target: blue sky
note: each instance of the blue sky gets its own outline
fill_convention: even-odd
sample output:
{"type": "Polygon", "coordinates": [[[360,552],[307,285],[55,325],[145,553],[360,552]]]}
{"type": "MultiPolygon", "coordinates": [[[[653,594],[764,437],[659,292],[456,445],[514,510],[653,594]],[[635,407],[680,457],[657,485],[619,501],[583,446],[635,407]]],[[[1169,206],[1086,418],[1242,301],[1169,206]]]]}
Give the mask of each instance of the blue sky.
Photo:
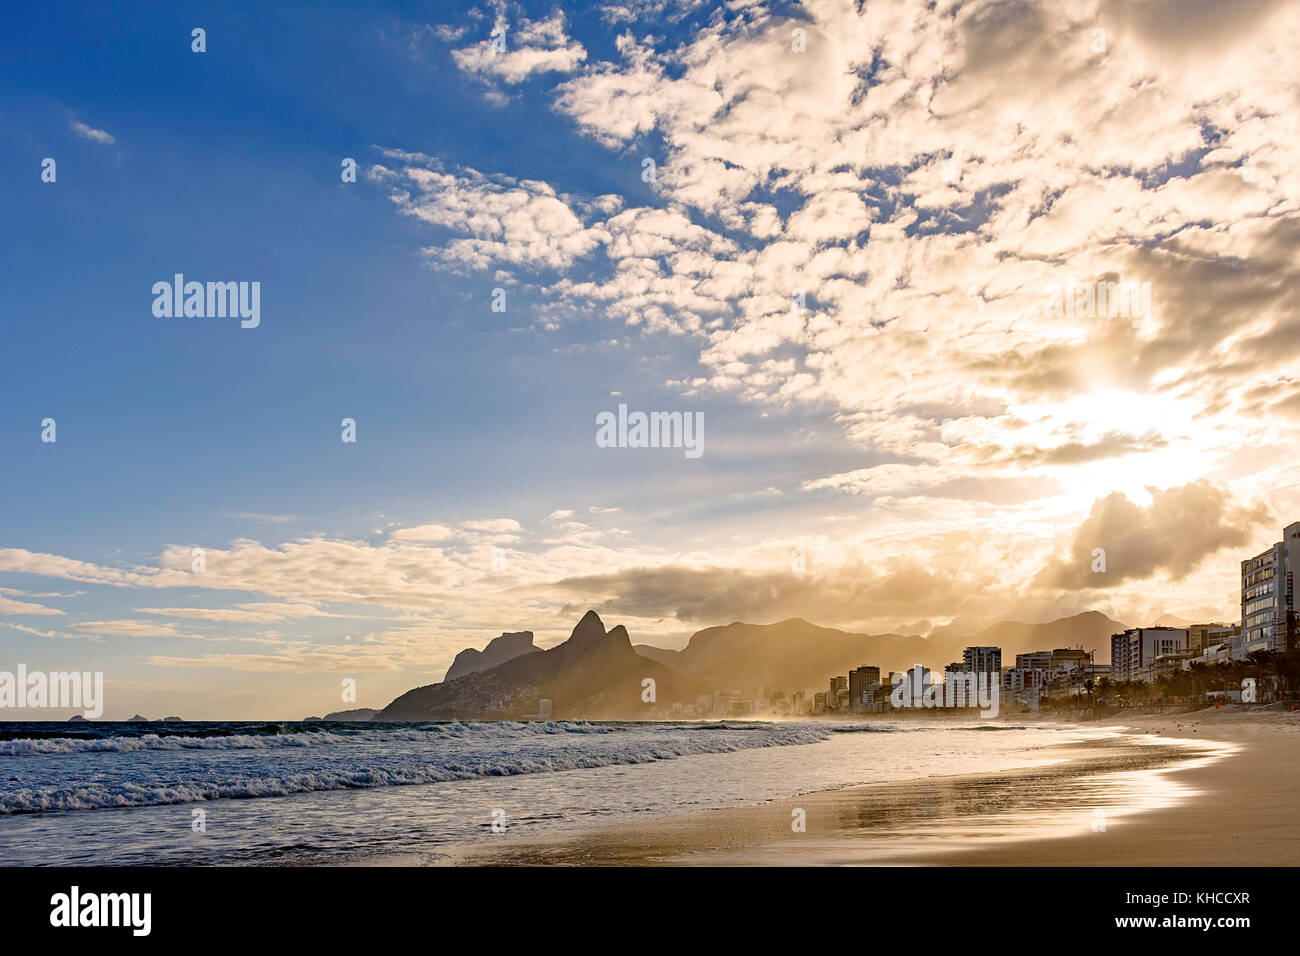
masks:
{"type": "Polygon", "coordinates": [[[956,618],[1045,617],[1095,605],[1118,616],[1151,613],[1150,581],[1169,584],[1168,611],[1230,615],[1234,549],[1267,545],[1295,500],[1284,451],[1241,469],[1239,414],[1292,428],[1294,354],[1284,348],[1254,368],[1230,353],[1252,321],[1288,340],[1285,299],[1197,296],[1198,278],[1233,256],[1277,279],[1291,269],[1293,154],[1232,105],[1248,92],[1266,115],[1295,85],[1266,72],[1296,25],[1267,3],[1226,36],[1213,79],[1198,79],[1160,27],[1100,3],[1093,19],[1001,23],[994,4],[956,4],[941,18],[899,2],[865,13],[845,5],[282,4],[256,11],[199,6],[16,9],[0,42],[0,149],[7,265],[0,384],[0,654],[33,667],[105,670],[111,714],[289,717],[332,709],[340,676],[364,675],[361,704],[380,705],[411,685],[436,679],[457,650],[523,627],[554,643],[589,605],[668,645],[709,624],[800,615],[844,627],[921,630],[956,618]],[[1167,310],[1131,341],[1104,317],[1080,329],[1024,319],[1050,269],[1079,283],[1115,273],[1154,284],[1167,310]],[[1140,531],[1161,538],[1162,500],[1213,513],[1192,568],[1126,539],[1110,545],[1129,562],[1113,582],[1081,581],[1072,571],[1113,508],[1135,507],[1140,531]],[[595,415],[617,406],[703,413],[706,453],[595,447],[595,415]],[[261,282],[262,323],[154,317],[150,287],[179,272],[194,280],[261,282]],[[1154,56],[1168,107],[1143,113],[1117,138],[1087,101],[1122,103],[1154,56]],[[1220,310],[1199,339],[1160,331],[1183,308],[1220,310]],[[212,554],[211,576],[194,586],[184,576],[192,546],[212,554]],[[1043,70],[1042,97],[1030,103],[1007,76],[1043,70]],[[1235,399],[1206,422],[1205,391],[1217,386],[1235,399]],[[1111,31],[1102,62],[1087,44],[1098,22],[1111,31]],[[508,58],[490,51],[492,26],[507,26],[508,58]],[[808,312],[789,317],[790,291],[806,287],[808,312]],[[1087,212],[1105,196],[1119,212],[1106,222],[1087,212]],[[1246,155],[1262,174],[1249,184],[1235,171],[1246,155]],[[359,162],[357,183],[339,180],[344,156],[359,162]],[[357,444],[340,442],[342,418],[357,420],[357,444]],[[1102,358],[1149,354],[1140,371],[1102,358]],[[57,420],[57,443],[40,443],[43,418],[57,420]],[[206,29],[207,52],[190,51],[192,28],[206,29]],[[43,158],[57,160],[57,182],[40,181],[43,158]],[[807,31],[807,53],[790,51],[793,29],[807,31]],[[490,311],[495,287],[507,289],[507,311],[490,311]],[[941,163],[952,154],[964,160],[957,182],[941,163]],[[796,549],[813,573],[790,576],[796,549]],[[642,181],[645,156],[663,172],[642,181]]]}

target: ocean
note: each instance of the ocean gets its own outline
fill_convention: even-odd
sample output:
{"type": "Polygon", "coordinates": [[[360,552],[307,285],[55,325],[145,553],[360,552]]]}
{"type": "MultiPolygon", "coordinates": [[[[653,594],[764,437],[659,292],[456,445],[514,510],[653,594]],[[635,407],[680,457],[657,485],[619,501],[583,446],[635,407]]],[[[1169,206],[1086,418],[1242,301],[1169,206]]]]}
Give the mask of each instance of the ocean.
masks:
{"type": "Polygon", "coordinates": [[[0,722],[0,865],[213,865],[352,863],[398,853],[412,862],[437,862],[452,847],[522,836],[577,833],[611,822],[652,826],[657,818],[863,784],[1040,766],[1056,762],[1052,745],[1094,738],[1105,732],[1055,726],[936,726],[928,723],[726,722],[637,723],[558,721],[553,722],[311,723],[192,722],[161,724],[0,722]]]}

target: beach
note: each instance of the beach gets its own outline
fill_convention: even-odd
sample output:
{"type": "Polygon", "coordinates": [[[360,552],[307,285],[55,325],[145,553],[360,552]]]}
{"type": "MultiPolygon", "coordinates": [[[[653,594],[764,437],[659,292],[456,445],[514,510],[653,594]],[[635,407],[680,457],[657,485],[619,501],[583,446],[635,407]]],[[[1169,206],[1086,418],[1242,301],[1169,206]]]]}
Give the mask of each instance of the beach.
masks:
{"type": "Polygon", "coordinates": [[[1090,866],[1293,865],[1300,857],[1300,832],[1293,803],[1300,767],[1300,714],[1239,708],[1178,714],[1128,714],[1113,736],[1054,747],[1056,763],[988,774],[971,773],[853,787],[657,820],[650,826],[612,826],[576,836],[479,844],[451,854],[441,862],[462,865],[841,865],[1090,866]],[[796,833],[792,825],[801,810],[806,829],[796,833]]]}
{"type": "Polygon", "coordinates": [[[5,725],[0,750],[9,784],[0,794],[0,863],[41,866],[60,859],[91,865],[493,866],[566,865],[1280,865],[1300,860],[1300,836],[1293,807],[1300,743],[1300,714],[1240,708],[1068,723],[1053,715],[1006,714],[985,722],[938,717],[829,721],[245,724],[129,725],[5,725]]]}
{"type": "Polygon", "coordinates": [[[740,721],[666,722],[252,722],[0,724],[0,761],[7,783],[0,791],[0,865],[44,865],[60,859],[91,865],[327,865],[376,862],[422,865],[453,859],[465,847],[496,847],[519,838],[581,837],[621,823],[658,835],[660,820],[699,811],[750,807],[812,791],[827,792],[863,784],[997,770],[1007,772],[1058,763],[1053,745],[1108,735],[1054,724],[940,724],[933,720],[837,721],[740,721]]]}

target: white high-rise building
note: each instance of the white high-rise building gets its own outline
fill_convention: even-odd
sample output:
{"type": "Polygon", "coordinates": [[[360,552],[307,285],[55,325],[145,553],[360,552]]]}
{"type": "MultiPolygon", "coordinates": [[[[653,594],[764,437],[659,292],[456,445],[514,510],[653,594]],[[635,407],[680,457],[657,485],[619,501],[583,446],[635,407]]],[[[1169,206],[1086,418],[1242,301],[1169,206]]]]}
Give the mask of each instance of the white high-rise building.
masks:
{"type": "Polygon", "coordinates": [[[1188,648],[1188,633],[1186,629],[1167,627],[1132,628],[1111,637],[1111,666],[1110,677],[1116,681],[1152,680],[1152,667],[1157,658],[1163,655],[1186,652],[1188,648]]]}
{"type": "Polygon", "coordinates": [[[1248,654],[1254,651],[1272,651],[1283,653],[1295,647],[1297,642],[1297,627],[1293,577],[1300,564],[1300,522],[1295,522],[1283,529],[1283,539],[1264,552],[1241,563],[1242,654],[1248,654]]]}

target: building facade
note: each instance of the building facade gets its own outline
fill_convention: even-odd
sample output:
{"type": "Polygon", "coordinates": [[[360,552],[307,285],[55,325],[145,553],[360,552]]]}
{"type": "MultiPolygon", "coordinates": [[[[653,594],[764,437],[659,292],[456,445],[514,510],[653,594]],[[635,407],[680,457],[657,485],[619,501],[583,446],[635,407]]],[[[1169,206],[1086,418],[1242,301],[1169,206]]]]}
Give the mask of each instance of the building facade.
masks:
{"type": "Polygon", "coordinates": [[[861,666],[849,672],[848,679],[850,709],[856,711],[863,709],[867,702],[867,697],[870,691],[880,683],[880,667],[866,666],[861,666]]]}
{"type": "Polygon", "coordinates": [[[841,699],[848,697],[848,676],[836,676],[830,677],[826,703],[828,711],[840,709],[841,699]]]}
{"type": "Polygon", "coordinates": [[[1241,562],[1241,618],[1243,654],[1259,651],[1285,652],[1297,646],[1297,627],[1293,577],[1300,560],[1300,521],[1283,528],[1283,539],[1264,552],[1241,562]]]}
{"type": "Polygon", "coordinates": [[[1188,633],[1186,629],[1167,627],[1132,628],[1111,637],[1111,678],[1118,682],[1145,680],[1151,681],[1156,659],[1168,655],[1185,654],[1188,647],[1188,633]]]}
{"type": "Polygon", "coordinates": [[[967,673],[986,674],[993,676],[1000,682],[1001,676],[1001,648],[994,646],[971,646],[964,649],[962,663],[967,673]]]}

